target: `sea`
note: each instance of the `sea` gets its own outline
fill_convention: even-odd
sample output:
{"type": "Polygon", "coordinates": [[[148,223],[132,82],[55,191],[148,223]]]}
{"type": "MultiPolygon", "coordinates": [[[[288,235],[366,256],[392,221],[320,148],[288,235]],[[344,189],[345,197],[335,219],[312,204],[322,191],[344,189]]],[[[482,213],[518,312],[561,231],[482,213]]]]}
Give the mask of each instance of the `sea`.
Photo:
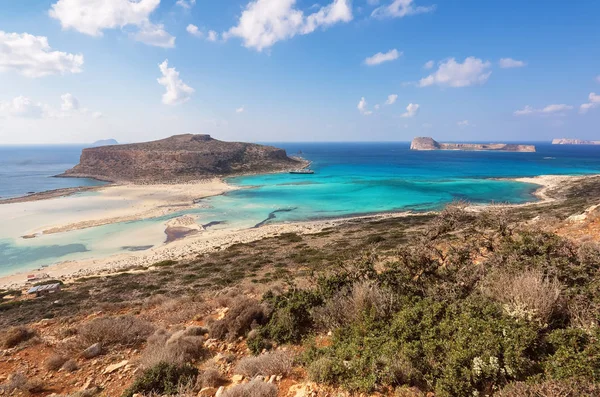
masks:
{"type": "MultiPolygon", "coordinates": [[[[219,196],[199,200],[197,208],[161,217],[131,222],[126,222],[45,236],[27,240],[18,237],[12,232],[0,227],[0,275],[44,266],[67,260],[98,258],[135,249],[149,249],[164,241],[164,221],[185,214],[197,215],[200,224],[213,229],[251,228],[274,223],[343,217],[397,211],[426,211],[439,209],[456,199],[478,204],[495,203],[523,203],[537,200],[533,194],[538,186],[513,181],[509,178],[545,175],[579,175],[600,173],[600,146],[577,146],[532,142],[538,148],[536,153],[448,151],[410,151],[408,142],[349,143],[288,143],[268,143],[286,149],[289,155],[301,156],[312,162],[313,175],[271,174],[229,178],[228,183],[244,187],[219,196]]],[[[103,184],[90,179],[54,178],[54,176],[77,164],[83,146],[0,146],[0,197],[7,198],[59,188],[103,184]]],[[[94,195],[90,192],[81,195],[94,195]]]]}

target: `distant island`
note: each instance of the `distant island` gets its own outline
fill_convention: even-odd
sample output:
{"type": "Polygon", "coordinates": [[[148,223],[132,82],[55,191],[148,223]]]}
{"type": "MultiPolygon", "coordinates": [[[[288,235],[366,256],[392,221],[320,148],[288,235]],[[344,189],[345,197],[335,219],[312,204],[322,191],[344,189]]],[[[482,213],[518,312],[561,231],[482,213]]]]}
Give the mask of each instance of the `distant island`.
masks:
{"type": "Polygon", "coordinates": [[[410,149],[423,151],[432,150],[451,150],[474,151],[498,151],[521,152],[535,152],[536,150],[535,145],[506,144],[500,143],[491,143],[487,144],[475,143],[440,143],[429,137],[415,137],[411,143],[410,149]]]}
{"type": "Polygon", "coordinates": [[[104,146],[117,145],[119,144],[117,140],[113,139],[107,139],[103,140],[99,140],[92,143],[91,147],[97,147],[104,146]]]}
{"type": "Polygon", "coordinates": [[[157,183],[176,183],[215,177],[292,170],[306,165],[302,160],[290,158],[283,149],[262,145],[237,142],[225,142],[214,139],[207,135],[183,134],[160,140],[141,143],[105,146],[83,149],[79,164],[58,177],[83,177],[114,182],[157,183]]]}
{"type": "Polygon", "coordinates": [[[600,145],[600,141],[583,140],[579,139],[557,138],[558,139],[553,139],[552,144],[555,145],[600,145]]]}

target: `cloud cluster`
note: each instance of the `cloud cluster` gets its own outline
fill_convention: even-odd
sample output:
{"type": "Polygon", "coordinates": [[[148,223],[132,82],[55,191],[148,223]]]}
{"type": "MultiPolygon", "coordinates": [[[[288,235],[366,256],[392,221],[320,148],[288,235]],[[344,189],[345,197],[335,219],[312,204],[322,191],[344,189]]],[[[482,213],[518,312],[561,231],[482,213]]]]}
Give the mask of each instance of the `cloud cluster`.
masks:
{"type": "Polygon", "coordinates": [[[0,72],[10,71],[14,71],[26,77],[35,78],[56,74],[81,73],[84,61],[84,57],[80,54],[73,54],[57,51],[53,51],[48,42],[48,38],[41,36],[36,36],[26,33],[7,33],[0,30],[0,72]]]}
{"type": "Polygon", "coordinates": [[[470,124],[469,120],[463,120],[458,122],[457,121],[457,125],[462,128],[462,127],[466,127],[470,126],[470,124]]]}
{"type": "Polygon", "coordinates": [[[514,115],[519,116],[529,115],[536,114],[544,114],[548,115],[555,114],[561,114],[574,108],[572,106],[564,104],[552,104],[540,109],[536,109],[528,105],[521,109],[514,112],[514,115]]]}
{"type": "Polygon", "coordinates": [[[392,95],[389,95],[385,103],[387,105],[391,105],[395,103],[398,97],[398,95],[394,94],[390,94],[392,95]]]}
{"type": "Polygon", "coordinates": [[[509,58],[501,58],[499,62],[499,66],[502,68],[518,68],[523,67],[527,65],[526,62],[509,58]]]}
{"type": "Polygon", "coordinates": [[[368,110],[367,107],[367,102],[365,98],[363,97],[362,97],[357,106],[357,108],[362,115],[366,115],[367,116],[372,114],[372,111],[368,110]]]}
{"type": "Polygon", "coordinates": [[[401,18],[407,16],[432,12],[436,9],[435,5],[429,6],[415,6],[414,0],[394,0],[387,5],[376,8],[371,15],[376,18],[401,18]]]}
{"type": "Polygon", "coordinates": [[[457,62],[453,57],[440,64],[437,71],[422,79],[418,82],[418,86],[425,87],[435,85],[446,87],[465,87],[473,85],[482,84],[486,82],[490,76],[492,72],[490,71],[491,63],[474,57],[467,57],[463,63],[457,62]]]}
{"type": "Polygon", "coordinates": [[[392,61],[397,59],[404,54],[396,49],[393,49],[385,53],[380,52],[372,56],[365,59],[365,64],[371,66],[378,65],[382,63],[392,61]]]}
{"type": "Polygon", "coordinates": [[[193,7],[196,3],[196,0],[177,0],[175,4],[185,9],[189,9],[193,7]]]}
{"type": "Polygon", "coordinates": [[[180,79],[179,74],[175,68],[168,68],[168,60],[166,60],[158,66],[163,76],[157,79],[159,84],[165,87],[166,91],[162,97],[162,103],[168,105],[178,105],[187,102],[191,97],[195,90],[187,85],[180,79]]]}
{"type": "MultiPolygon", "coordinates": [[[[205,35],[197,26],[193,24],[189,24],[186,29],[187,32],[193,36],[200,38],[204,37],[205,35]]],[[[215,31],[213,30],[209,30],[206,35],[206,40],[208,41],[215,42],[219,39],[219,34],[215,31]]]]}
{"type": "Polygon", "coordinates": [[[19,96],[7,102],[0,102],[0,116],[3,116],[16,118],[37,119],[47,118],[52,119],[61,119],[77,115],[88,115],[94,118],[98,118],[103,115],[99,112],[91,112],[86,108],[81,108],[79,100],[75,96],[70,93],[66,93],[60,96],[61,102],[59,110],[50,105],[35,101],[28,97],[23,96],[19,96]]]}
{"type": "Polygon", "coordinates": [[[589,94],[588,98],[589,102],[585,103],[580,106],[580,113],[585,114],[583,113],[587,113],[590,109],[597,107],[600,107],[600,95],[598,95],[593,92],[589,94]]]}
{"type": "MultiPolygon", "coordinates": [[[[50,7],[49,15],[60,22],[63,29],[72,29],[91,36],[102,36],[104,30],[132,26],[138,29],[132,36],[135,40],[150,45],[169,48],[174,46],[175,38],[165,31],[163,25],[150,23],[150,14],[156,10],[160,4],[160,0],[59,0],[50,7]]],[[[185,1],[182,3],[194,3],[185,1]]]]}
{"type": "Polygon", "coordinates": [[[417,115],[418,112],[421,105],[417,104],[410,103],[406,108],[406,112],[401,115],[401,117],[406,118],[411,118],[417,115]]]}
{"type": "Polygon", "coordinates": [[[425,63],[423,67],[424,69],[429,70],[433,68],[435,64],[436,63],[432,60],[430,60],[425,63]]]}
{"type": "Polygon", "coordinates": [[[350,0],[335,0],[330,4],[307,16],[300,10],[295,8],[296,0],[254,0],[247,4],[239,19],[238,24],[224,33],[224,38],[237,37],[242,39],[245,47],[261,51],[272,46],[277,42],[291,38],[297,35],[305,35],[313,32],[319,27],[325,28],[340,22],[349,22],[353,18],[350,0]]]}

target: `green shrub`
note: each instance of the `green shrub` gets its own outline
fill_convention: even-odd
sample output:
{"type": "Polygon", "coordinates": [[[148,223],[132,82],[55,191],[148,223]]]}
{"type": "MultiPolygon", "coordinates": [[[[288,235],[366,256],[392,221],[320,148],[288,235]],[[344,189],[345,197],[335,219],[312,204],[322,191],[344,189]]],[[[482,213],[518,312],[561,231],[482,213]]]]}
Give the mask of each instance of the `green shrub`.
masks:
{"type": "Polygon", "coordinates": [[[548,342],[554,353],[547,358],[544,363],[544,368],[548,377],[556,379],[565,379],[577,377],[600,381],[600,331],[596,330],[594,334],[591,335],[582,330],[572,328],[570,329],[561,329],[553,331],[548,338],[548,342]]]}
{"type": "Polygon", "coordinates": [[[131,397],[135,394],[139,393],[144,394],[170,395],[177,394],[179,386],[192,384],[196,379],[198,375],[198,370],[194,367],[187,365],[180,366],[162,362],[144,371],[135,381],[132,386],[123,393],[122,397],[131,397]]]}

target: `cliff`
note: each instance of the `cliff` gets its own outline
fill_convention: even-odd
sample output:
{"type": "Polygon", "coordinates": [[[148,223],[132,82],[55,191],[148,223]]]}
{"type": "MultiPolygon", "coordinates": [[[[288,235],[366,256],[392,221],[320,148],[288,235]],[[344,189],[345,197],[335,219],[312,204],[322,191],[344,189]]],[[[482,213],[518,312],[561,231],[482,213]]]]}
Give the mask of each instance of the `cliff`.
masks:
{"type": "Polygon", "coordinates": [[[410,150],[452,150],[475,151],[498,151],[521,152],[535,152],[536,150],[535,146],[531,145],[508,144],[498,143],[483,144],[467,143],[440,143],[429,137],[417,137],[412,140],[410,150]]]}
{"type": "Polygon", "coordinates": [[[156,141],[132,144],[106,146],[83,149],[79,164],[58,177],[86,177],[109,181],[146,183],[155,182],[181,182],[214,177],[289,170],[304,165],[301,161],[289,158],[284,149],[255,144],[236,142],[225,142],[214,139],[207,135],[183,134],[156,141]]]}
{"type": "Polygon", "coordinates": [[[558,139],[553,139],[552,144],[555,145],[600,145],[600,141],[594,141],[586,140],[574,139],[560,138],[558,139]]]}

